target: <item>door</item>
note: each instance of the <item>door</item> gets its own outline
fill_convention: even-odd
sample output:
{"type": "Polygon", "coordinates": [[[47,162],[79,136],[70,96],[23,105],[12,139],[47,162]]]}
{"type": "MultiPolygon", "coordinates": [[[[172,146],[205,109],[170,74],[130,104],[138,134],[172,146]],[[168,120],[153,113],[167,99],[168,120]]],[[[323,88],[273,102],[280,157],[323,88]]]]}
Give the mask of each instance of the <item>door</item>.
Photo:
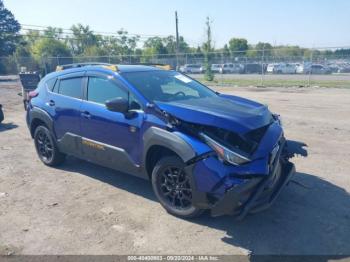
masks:
{"type": "Polygon", "coordinates": [[[141,109],[141,107],[132,94],[120,83],[115,80],[100,74],[88,73],[86,86],[85,99],[82,103],[81,110],[81,119],[83,155],[90,160],[109,167],[130,173],[134,173],[140,162],[142,153],[141,146],[141,139],[140,130],[144,121],[144,113],[141,109]],[[134,106],[133,114],[124,115],[123,113],[109,111],[105,105],[105,101],[121,97],[129,100],[129,105],[134,106]]]}
{"type": "Polygon", "coordinates": [[[83,93],[83,76],[84,72],[80,72],[82,73],[77,73],[65,75],[57,80],[53,90],[48,92],[48,98],[46,104],[48,108],[49,112],[54,118],[54,128],[55,134],[58,140],[62,139],[66,134],[70,134],[80,136],[80,109],[82,101],[83,93]]]}

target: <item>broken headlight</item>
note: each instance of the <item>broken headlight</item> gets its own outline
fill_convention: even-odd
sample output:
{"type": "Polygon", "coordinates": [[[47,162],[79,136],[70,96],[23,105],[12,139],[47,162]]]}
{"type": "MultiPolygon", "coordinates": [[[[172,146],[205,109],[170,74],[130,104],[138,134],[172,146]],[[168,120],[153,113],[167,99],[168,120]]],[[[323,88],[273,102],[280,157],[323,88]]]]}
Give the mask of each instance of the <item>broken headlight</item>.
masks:
{"type": "Polygon", "coordinates": [[[200,135],[205,141],[218,155],[219,159],[227,162],[234,165],[240,165],[245,163],[250,162],[250,159],[238,153],[231,150],[217,142],[216,141],[205,134],[204,133],[200,133],[200,135]]]}

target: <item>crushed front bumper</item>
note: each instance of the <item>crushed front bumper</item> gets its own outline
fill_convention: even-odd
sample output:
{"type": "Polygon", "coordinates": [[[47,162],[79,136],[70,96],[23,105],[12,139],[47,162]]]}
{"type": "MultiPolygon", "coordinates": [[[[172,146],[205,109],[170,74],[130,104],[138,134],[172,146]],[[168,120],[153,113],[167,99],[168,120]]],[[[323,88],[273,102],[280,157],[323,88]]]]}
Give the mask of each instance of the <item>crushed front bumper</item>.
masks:
{"type": "Polygon", "coordinates": [[[255,213],[266,209],[271,206],[295,172],[294,164],[288,161],[287,153],[284,140],[282,140],[278,151],[273,159],[271,155],[243,166],[235,166],[225,165],[214,157],[209,157],[187,167],[187,171],[193,173],[192,186],[192,202],[194,206],[204,209],[211,209],[211,216],[233,215],[242,220],[248,213],[255,213]]]}
{"type": "Polygon", "coordinates": [[[255,213],[269,208],[292,176],[295,172],[294,164],[288,162],[277,164],[275,170],[268,177],[261,179],[256,178],[241,186],[233,187],[227,191],[223,197],[216,203],[215,203],[211,209],[212,216],[218,216],[228,214],[237,216],[237,219],[243,219],[248,213],[255,213]]]}

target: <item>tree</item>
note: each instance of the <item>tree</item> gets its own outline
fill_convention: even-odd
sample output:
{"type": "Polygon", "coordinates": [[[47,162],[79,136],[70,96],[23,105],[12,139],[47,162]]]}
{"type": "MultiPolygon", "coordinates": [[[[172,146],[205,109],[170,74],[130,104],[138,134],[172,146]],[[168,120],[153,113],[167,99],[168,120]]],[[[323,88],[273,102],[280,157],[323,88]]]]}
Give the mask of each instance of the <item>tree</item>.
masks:
{"type": "MultiPolygon", "coordinates": [[[[163,41],[163,43],[166,49],[168,54],[175,54],[176,52],[176,40],[174,36],[169,36],[167,37],[162,39],[163,41]]],[[[179,52],[181,53],[185,53],[189,52],[189,46],[185,41],[183,36],[180,36],[179,39],[179,52]]]]}
{"type": "Polygon", "coordinates": [[[349,56],[350,54],[350,49],[345,49],[341,48],[343,49],[338,49],[334,51],[334,54],[337,56],[349,56]]]}
{"type": "Polygon", "coordinates": [[[31,49],[33,54],[36,59],[40,59],[42,57],[70,57],[71,53],[69,49],[65,43],[59,40],[58,40],[51,38],[41,38],[35,42],[31,49]]]}
{"type": "Polygon", "coordinates": [[[229,49],[227,44],[225,44],[223,50],[222,51],[224,56],[227,57],[230,55],[230,49],[229,49]]]}
{"type": "Polygon", "coordinates": [[[146,52],[154,54],[154,55],[159,54],[166,54],[167,52],[167,50],[163,43],[163,39],[159,37],[153,37],[149,38],[145,41],[144,46],[146,52]],[[148,48],[148,52],[147,50],[148,48]]]}
{"type": "Polygon", "coordinates": [[[257,57],[261,58],[262,56],[267,57],[268,57],[272,56],[273,50],[273,46],[269,43],[260,42],[254,46],[250,46],[252,47],[247,51],[247,56],[256,58],[257,57]]]}
{"type": "Polygon", "coordinates": [[[208,81],[213,81],[214,79],[214,74],[211,69],[211,55],[212,57],[211,51],[212,53],[214,49],[212,46],[212,37],[211,26],[211,22],[209,17],[207,17],[206,22],[206,35],[207,39],[205,43],[203,45],[204,55],[205,75],[205,79],[208,81]]]}
{"type": "Polygon", "coordinates": [[[138,43],[140,38],[138,35],[134,36],[129,36],[127,31],[121,29],[117,32],[117,36],[105,37],[104,37],[102,42],[104,46],[103,47],[109,55],[116,56],[130,55],[134,54],[136,50],[137,44],[138,43]]]}
{"type": "Polygon", "coordinates": [[[94,46],[89,46],[85,48],[84,53],[82,55],[87,57],[91,57],[106,56],[108,55],[107,50],[96,45],[92,45],[94,46]]]}
{"type": "Polygon", "coordinates": [[[54,70],[55,70],[56,66],[60,64],[67,64],[72,63],[71,54],[70,50],[67,45],[63,41],[52,38],[44,37],[39,39],[35,42],[31,48],[31,52],[36,62],[41,68],[45,74],[54,70]]]}
{"type": "Polygon", "coordinates": [[[278,46],[276,47],[275,47],[273,52],[275,57],[293,57],[298,58],[302,57],[306,55],[307,58],[309,58],[310,54],[309,49],[303,48],[298,47],[300,46],[278,46]]]}
{"type": "Polygon", "coordinates": [[[44,36],[50,38],[54,38],[58,40],[62,38],[62,36],[63,30],[61,28],[49,27],[44,31],[44,36]]]}
{"type": "Polygon", "coordinates": [[[5,8],[2,0],[0,0],[0,56],[5,56],[10,55],[15,51],[17,42],[19,41],[19,37],[20,25],[13,15],[9,10],[5,8]]]}
{"type": "Polygon", "coordinates": [[[229,42],[229,48],[231,52],[234,56],[241,56],[245,55],[245,54],[248,49],[248,42],[246,39],[242,38],[232,38],[229,42]]]}
{"type": "Polygon", "coordinates": [[[89,26],[85,26],[81,24],[77,24],[72,26],[71,29],[73,33],[73,37],[71,37],[67,38],[67,42],[68,42],[73,53],[73,54],[80,55],[84,53],[85,49],[89,47],[98,45],[99,41],[101,40],[101,36],[99,36],[93,33],[89,26]]]}
{"type": "Polygon", "coordinates": [[[144,44],[144,48],[142,53],[143,55],[142,62],[150,62],[154,57],[159,55],[162,54],[167,54],[167,50],[163,43],[163,39],[159,37],[151,37],[146,40],[144,44]]]}

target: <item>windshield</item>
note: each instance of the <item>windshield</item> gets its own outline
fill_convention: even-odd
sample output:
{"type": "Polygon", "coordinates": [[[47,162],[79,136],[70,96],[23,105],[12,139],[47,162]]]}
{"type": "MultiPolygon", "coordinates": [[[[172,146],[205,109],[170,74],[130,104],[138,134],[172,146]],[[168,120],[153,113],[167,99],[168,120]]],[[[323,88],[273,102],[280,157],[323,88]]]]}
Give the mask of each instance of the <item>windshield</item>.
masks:
{"type": "Polygon", "coordinates": [[[205,86],[175,71],[171,71],[155,70],[156,71],[136,72],[125,72],[121,74],[124,78],[136,88],[149,100],[153,102],[159,101],[162,102],[169,102],[181,100],[195,99],[209,97],[215,97],[217,94],[205,86]]]}

